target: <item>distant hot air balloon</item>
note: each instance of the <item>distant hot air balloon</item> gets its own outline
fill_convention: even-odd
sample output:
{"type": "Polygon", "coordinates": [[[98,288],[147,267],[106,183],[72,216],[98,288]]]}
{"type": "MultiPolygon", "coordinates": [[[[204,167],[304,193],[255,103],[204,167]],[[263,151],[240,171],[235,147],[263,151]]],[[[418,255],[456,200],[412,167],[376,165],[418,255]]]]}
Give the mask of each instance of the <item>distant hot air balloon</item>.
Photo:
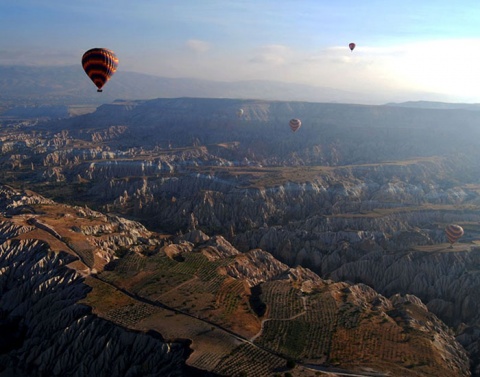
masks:
{"type": "Polygon", "coordinates": [[[462,227],[458,225],[454,224],[450,224],[445,228],[445,232],[448,240],[451,245],[450,247],[452,248],[454,243],[460,238],[464,235],[464,231],[462,227]]]}
{"type": "Polygon", "coordinates": [[[103,48],[94,48],[85,52],[82,58],[82,66],[88,76],[98,88],[97,92],[102,92],[102,88],[115,72],[118,66],[118,59],[113,51],[103,48]]]}
{"type": "Polygon", "coordinates": [[[289,125],[292,131],[295,132],[301,127],[301,121],[298,119],[295,118],[290,120],[289,125]]]}
{"type": "Polygon", "coordinates": [[[352,52],[356,46],[356,44],[352,42],[353,43],[349,43],[349,47],[352,52]]]}
{"type": "Polygon", "coordinates": [[[241,108],[237,110],[236,114],[239,118],[242,117],[243,113],[244,115],[244,110],[241,108]]]}

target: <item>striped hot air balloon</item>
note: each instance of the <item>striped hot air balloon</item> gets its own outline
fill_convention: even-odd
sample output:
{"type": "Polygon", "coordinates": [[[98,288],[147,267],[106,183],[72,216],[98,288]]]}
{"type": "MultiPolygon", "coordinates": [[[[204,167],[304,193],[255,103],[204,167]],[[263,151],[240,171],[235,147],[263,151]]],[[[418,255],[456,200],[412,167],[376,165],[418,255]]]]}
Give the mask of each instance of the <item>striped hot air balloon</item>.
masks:
{"type": "Polygon", "coordinates": [[[298,119],[295,118],[290,120],[289,125],[292,131],[295,132],[301,127],[301,121],[298,119]]]}
{"type": "Polygon", "coordinates": [[[82,58],[82,66],[88,76],[98,88],[97,92],[102,92],[102,88],[115,72],[118,66],[118,59],[113,51],[103,48],[94,48],[85,52],[82,58]]]}
{"type": "Polygon", "coordinates": [[[455,242],[464,235],[464,231],[462,227],[458,225],[454,224],[449,224],[445,229],[446,236],[452,248],[455,242]]]}

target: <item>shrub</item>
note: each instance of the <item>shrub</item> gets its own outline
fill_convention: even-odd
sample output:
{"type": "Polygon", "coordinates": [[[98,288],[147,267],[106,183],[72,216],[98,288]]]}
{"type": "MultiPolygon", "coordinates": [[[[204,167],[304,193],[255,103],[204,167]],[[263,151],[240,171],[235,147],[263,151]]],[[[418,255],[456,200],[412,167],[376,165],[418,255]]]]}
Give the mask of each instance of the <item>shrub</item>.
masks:
{"type": "Polygon", "coordinates": [[[295,367],[296,365],[295,361],[290,359],[288,361],[287,359],[286,366],[287,368],[291,369],[295,367]]]}

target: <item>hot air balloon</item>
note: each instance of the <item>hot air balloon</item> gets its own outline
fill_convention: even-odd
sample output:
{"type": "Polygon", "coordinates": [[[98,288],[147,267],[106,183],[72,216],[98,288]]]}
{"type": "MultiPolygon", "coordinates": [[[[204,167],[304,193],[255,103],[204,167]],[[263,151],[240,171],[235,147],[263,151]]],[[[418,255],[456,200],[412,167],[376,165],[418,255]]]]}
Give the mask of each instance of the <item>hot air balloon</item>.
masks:
{"type": "Polygon", "coordinates": [[[82,58],[82,66],[88,76],[98,88],[97,92],[102,92],[102,88],[115,72],[118,65],[118,59],[113,51],[103,48],[94,48],[85,52],[82,58]]]}
{"type": "Polygon", "coordinates": [[[451,245],[450,248],[453,248],[453,244],[460,238],[464,235],[464,231],[462,227],[458,225],[454,224],[450,224],[445,228],[445,232],[448,240],[451,245]]]}
{"type": "Polygon", "coordinates": [[[352,42],[353,43],[349,43],[349,47],[352,52],[356,46],[356,44],[352,42]]]}
{"type": "Polygon", "coordinates": [[[295,132],[301,127],[301,121],[298,119],[295,118],[290,120],[289,125],[292,131],[295,132]]]}
{"type": "Polygon", "coordinates": [[[241,107],[240,109],[238,109],[236,113],[237,117],[240,117],[238,118],[242,117],[243,113],[244,115],[244,111],[241,107]]]}

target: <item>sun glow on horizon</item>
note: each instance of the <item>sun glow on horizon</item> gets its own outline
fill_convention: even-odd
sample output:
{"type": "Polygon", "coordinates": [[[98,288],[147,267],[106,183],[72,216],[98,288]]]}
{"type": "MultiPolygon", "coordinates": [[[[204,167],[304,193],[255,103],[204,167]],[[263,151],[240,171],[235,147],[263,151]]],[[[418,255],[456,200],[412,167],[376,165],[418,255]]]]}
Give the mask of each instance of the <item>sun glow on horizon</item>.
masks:
{"type": "Polygon", "coordinates": [[[392,77],[405,83],[414,89],[427,90],[462,97],[476,97],[480,101],[478,90],[480,83],[480,70],[478,66],[480,59],[480,39],[453,39],[451,40],[440,40],[420,42],[402,46],[398,46],[397,51],[390,56],[387,65],[392,77]]]}

